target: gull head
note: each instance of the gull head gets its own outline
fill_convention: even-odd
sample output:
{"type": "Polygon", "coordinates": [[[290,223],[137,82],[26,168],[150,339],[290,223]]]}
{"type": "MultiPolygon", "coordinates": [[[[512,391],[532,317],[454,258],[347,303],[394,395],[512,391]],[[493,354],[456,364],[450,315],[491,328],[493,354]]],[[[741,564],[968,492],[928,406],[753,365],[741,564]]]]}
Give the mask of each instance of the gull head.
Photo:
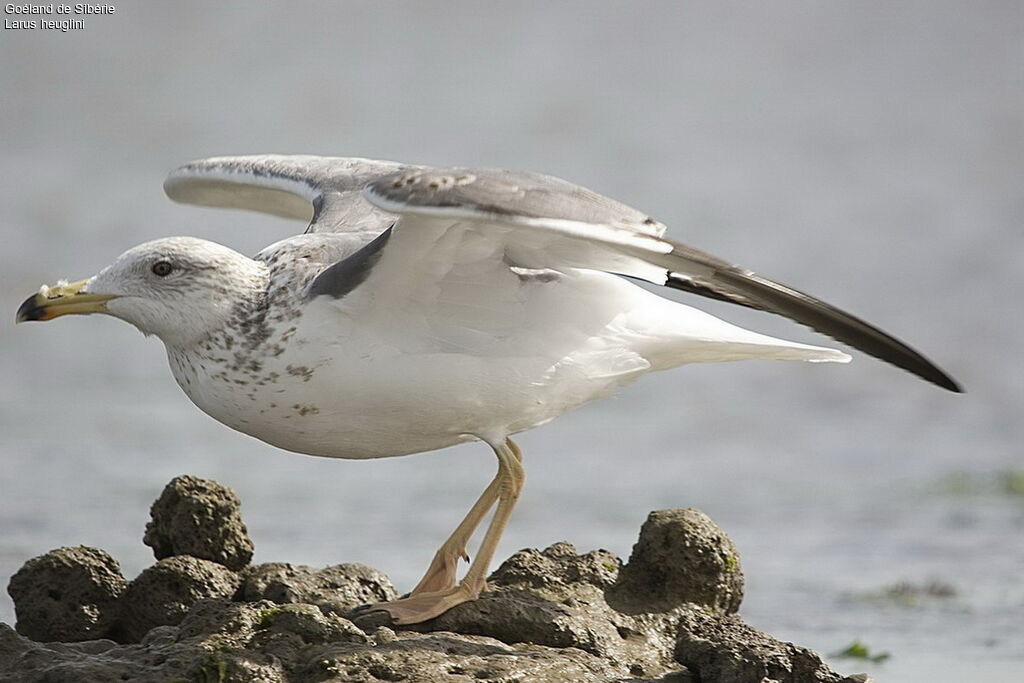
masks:
{"type": "Polygon", "coordinates": [[[121,254],[115,261],[91,278],[70,283],[62,281],[55,286],[44,286],[22,304],[17,313],[16,322],[49,320],[67,314],[105,313],[129,322],[146,335],[156,335],[168,346],[185,347],[202,340],[225,325],[236,311],[254,301],[265,290],[266,270],[264,265],[222,245],[191,237],[171,237],[144,243],[121,254]]]}

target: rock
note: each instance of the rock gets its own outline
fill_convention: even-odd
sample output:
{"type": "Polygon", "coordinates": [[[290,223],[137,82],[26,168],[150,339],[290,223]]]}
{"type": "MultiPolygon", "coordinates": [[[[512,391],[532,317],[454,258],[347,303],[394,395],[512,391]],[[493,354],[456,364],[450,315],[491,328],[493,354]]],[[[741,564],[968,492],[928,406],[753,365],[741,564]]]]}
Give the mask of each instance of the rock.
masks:
{"type": "Polygon", "coordinates": [[[814,651],[779,641],[754,629],[734,616],[721,616],[706,610],[695,609],[681,615],[675,659],[693,671],[701,681],[714,681],[718,683],[762,683],[767,680],[779,683],[838,683],[845,680],[827,666],[814,651]]]}
{"type": "Polygon", "coordinates": [[[350,621],[335,614],[325,614],[313,605],[291,604],[271,608],[263,612],[256,632],[249,642],[248,648],[269,655],[279,661],[292,662],[301,660],[309,650],[308,645],[337,644],[365,644],[369,642],[368,636],[350,621]]]}
{"type": "Polygon", "coordinates": [[[272,658],[256,658],[227,654],[209,653],[204,657],[197,659],[184,673],[185,680],[203,683],[285,683],[291,680],[287,676],[280,662],[272,658]]]}
{"type": "Polygon", "coordinates": [[[153,628],[141,645],[120,645],[112,641],[90,641],[72,644],[54,643],[40,644],[21,637],[0,623],[0,682],[23,683],[47,681],[85,683],[102,683],[125,680],[154,683],[172,680],[227,683],[283,683],[290,680],[286,675],[284,665],[269,654],[244,648],[256,631],[260,612],[276,607],[270,602],[252,604],[234,603],[224,600],[205,600],[199,602],[180,627],[164,626],[153,628]]]}
{"type": "Polygon", "coordinates": [[[553,545],[541,552],[534,549],[521,550],[508,559],[489,577],[488,582],[493,585],[527,587],[549,589],[582,583],[601,588],[611,587],[616,581],[623,562],[618,557],[606,550],[598,550],[579,555],[572,543],[562,542],[553,545]]]}
{"type": "Polygon", "coordinates": [[[86,641],[78,643],[38,643],[21,636],[5,624],[0,623],[0,683],[68,682],[97,683],[111,681],[138,680],[150,671],[149,667],[133,658],[117,656],[116,651],[120,646],[109,640],[86,641]]]}
{"type": "Polygon", "coordinates": [[[241,577],[218,563],[189,556],[176,556],[161,560],[145,570],[129,584],[121,600],[120,608],[120,627],[116,637],[124,642],[138,642],[154,627],[164,625],[175,625],[181,622],[192,606],[202,598],[232,598],[240,586],[241,577]]]}
{"type": "Polygon", "coordinates": [[[651,512],[627,565],[605,550],[578,553],[569,542],[517,552],[493,573],[480,599],[459,605],[434,620],[408,627],[389,629],[387,613],[363,614],[351,621],[345,617],[358,605],[396,598],[387,576],[363,565],[345,564],[319,569],[280,563],[246,566],[251,550],[233,493],[214,483],[183,476],[171,482],[155,504],[146,538],[161,559],[126,586],[110,556],[90,548],[62,549],[32,560],[10,581],[22,632],[38,637],[83,641],[36,643],[0,623],[0,681],[189,681],[227,683],[292,683],[408,681],[467,683],[474,680],[575,681],[601,683],[856,683],[857,677],[840,678],[814,652],[762,635],[733,615],[741,601],[743,580],[734,546],[706,516],[692,509],[651,512]],[[204,552],[206,559],[178,552],[204,552]]]}
{"type": "Polygon", "coordinates": [[[247,565],[252,558],[253,546],[240,514],[240,500],[233,490],[215,482],[185,474],[172,480],[151,507],[151,520],[146,527],[144,543],[152,548],[157,560],[179,555],[189,555],[219,563],[236,571],[247,565]]]}
{"type": "Polygon", "coordinates": [[[268,614],[280,608],[271,601],[237,602],[224,598],[208,598],[197,601],[177,627],[165,626],[152,629],[143,642],[163,638],[169,635],[176,641],[192,640],[215,641],[221,650],[244,648],[250,637],[263,625],[268,614]]]}
{"type": "Polygon", "coordinates": [[[17,618],[16,631],[34,640],[74,642],[107,637],[117,617],[117,602],[128,584],[121,574],[118,562],[103,550],[82,546],[72,548],[60,548],[29,560],[10,580],[8,591],[14,602],[17,618]]]}
{"type": "Polygon", "coordinates": [[[445,631],[490,637],[509,645],[527,643],[565,650],[569,648],[582,650],[605,661],[608,671],[620,676],[657,676],[679,666],[674,662],[675,634],[671,619],[660,615],[633,617],[611,609],[605,598],[606,589],[615,584],[621,562],[615,555],[602,550],[579,555],[571,544],[562,542],[541,551],[530,549],[519,551],[500,566],[488,580],[489,589],[478,600],[459,605],[433,620],[406,628],[424,632],[445,631]]]}
{"type": "MultiPolygon", "coordinates": [[[[235,603],[225,600],[204,600],[197,603],[180,625],[153,628],[142,646],[100,641],[68,645],[33,643],[0,624],[0,681],[153,681],[181,680],[226,683],[318,683],[327,679],[366,683],[385,681],[462,682],[477,680],[526,680],[537,683],[573,681],[598,682],[622,680],[622,667],[575,648],[559,649],[529,644],[509,645],[490,638],[449,633],[418,633],[381,629],[369,639],[332,614],[317,618],[315,607],[295,605],[279,606],[269,602],[235,603]]],[[[673,683],[682,683],[687,679],[664,679],[673,683]]]]}
{"type": "Polygon", "coordinates": [[[312,650],[308,665],[295,672],[295,681],[316,681],[328,679],[356,683],[378,683],[382,681],[450,682],[457,683],[479,680],[508,681],[528,681],[532,683],[599,682],[621,680],[617,668],[597,657],[576,649],[559,650],[536,645],[524,644],[512,646],[490,638],[443,633],[420,634],[400,632],[395,640],[370,647],[354,648],[346,646],[328,645],[312,650]]]}
{"type": "Polygon", "coordinates": [[[355,563],[335,565],[318,570],[307,566],[282,563],[269,563],[250,567],[245,571],[241,591],[241,600],[270,600],[278,604],[303,603],[318,605],[323,610],[346,616],[356,606],[395,599],[397,594],[388,577],[380,571],[355,563]]]}
{"type": "Polygon", "coordinates": [[[305,643],[347,642],[354,643],[365,643],[369,640],[366,634],[350,621],[335,614],[325,614],[315,606],[306,604],[290,604],[269,609],[262,613],[257,627],[264,633],[273,633],[286,632],[295,634],[305,643]]]}
{"type": "Polygon", "coordinates": [[[639,538],[626,565],[619,574],[619,581],[609,590],[608,601],[615,609],[630,614],[667,612],[686,604],[702,605],[722,614],[732,614],[738,610],[742,600],[744,579],[740,568],[738,552],[732,542],[704,513],[694,509],[657,510],[650,514],[641,529],[639,538]]]}
{"type": "Polygon", "coordinates": [[[636,678],[624,679],[618,683],[700,683],[690,671],[684,669],[679,671],[670,672],[656,679],[645,678],[641,679],[636,678]]]}
{"type": "Polygon", "coordinates": [[[252,658],[211,653],[194,662],[184,673],[185,680],[206,683],[286,683],[290,680],[287,676],[280,662],[270,658],[256,660],[252,658]]]}

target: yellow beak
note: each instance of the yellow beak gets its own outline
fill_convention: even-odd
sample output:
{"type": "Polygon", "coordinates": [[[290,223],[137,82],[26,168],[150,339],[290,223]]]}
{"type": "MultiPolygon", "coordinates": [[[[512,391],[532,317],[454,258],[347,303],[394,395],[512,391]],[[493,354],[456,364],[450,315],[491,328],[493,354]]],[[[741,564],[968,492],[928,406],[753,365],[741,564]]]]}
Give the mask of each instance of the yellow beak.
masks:
{"type": "Polygon", "coordinates": [[[116,295],[81,292],[89,280],[83,280],[72,283],[58,285],[54,287],[43,287],[40,292],[26,299],[16,313],[16,323],[27,321],[46,321],[66,314],[86,314],[106,311],[106,302],[117,297],[116,295]]]}

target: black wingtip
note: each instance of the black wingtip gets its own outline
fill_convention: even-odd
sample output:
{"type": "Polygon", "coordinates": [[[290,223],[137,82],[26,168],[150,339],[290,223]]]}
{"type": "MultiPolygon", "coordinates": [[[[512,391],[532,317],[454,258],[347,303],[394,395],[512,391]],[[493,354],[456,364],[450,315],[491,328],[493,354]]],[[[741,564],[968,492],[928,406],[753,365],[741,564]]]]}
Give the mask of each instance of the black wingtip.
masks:
{"type": "Polygon", "coordinates": [[[875,354],[870,350],[860,349],[908,372],[936,386],[954,393],[961,394],[966,392],[959,383],[935,364],[916,351],[897,340],[892,340],[903,348],[898,355],[889,355],[875,354]]]}
{"type": "Polygon", "coordinates": [[[935,377],[924,377],[938,386],[954,393],[961,394],[966,393],[963,387],[954,379],[936,367],[935,369],[937,373],[935,377]]]}
{"type": "Polygon", "coordinates": [[[780,314],[911,373],[930,383],[954,393],[964,393],[962,386],[936,365],[908,345],[876,327],[850,314],[800,291],[750,272],[727,266],[716,270],[711,281],[700,281],[670,272],[664,284],[669,287],[752,308],[780,314]]]}

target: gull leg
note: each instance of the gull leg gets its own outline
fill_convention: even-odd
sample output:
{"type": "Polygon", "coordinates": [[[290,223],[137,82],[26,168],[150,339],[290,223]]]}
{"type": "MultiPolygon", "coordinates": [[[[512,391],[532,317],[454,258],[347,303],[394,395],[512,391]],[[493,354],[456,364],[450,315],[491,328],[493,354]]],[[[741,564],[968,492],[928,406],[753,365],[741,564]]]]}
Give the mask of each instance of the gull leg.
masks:
{"type": "Polygon", "coordinates": [[[437,550],[429,567],[420,581],[411,592],[410,597],[426,592],[435,592],[455,586],[458,559],[469,561],[466,545],[481,522],[499,497],[500,476],[496,475],[453,533],[437,550]]]}
{"type": "Polygon", "coordinates": [[[509,438],[504,443],[494,449],[499,461],[498,473],[453,534],[440,548],[425,576],[410,596],[393,601],[374,604],[368,610],[387,610],[396,624],[412,624],[428,620],[463,602],[476,599],[486,586],[486,576],[498,544],[525,481],[525,473],[521,463],[522,452],[509,438]],[[456,559],[465,553],[465,544],[497,497],[497,508],[476,556],[464,578],[453,586],[456,559]],[[443,586],[433,591],[424,587],[443,586]]]}
{"type": "Polygon", "coordinates": [[[471,599],[475,599],[486,586],[486,577],[495,552],[525,482],[525,473],[522,463],[522,453],[518,446],[507,438],[503,448],[496,451],[499,459],[499,472],[503,465],[507,470],[507,478],[501,482],[497,509],[481,543],[477,556],[460,584],[468,587],[473,594],[471,599]]]}

